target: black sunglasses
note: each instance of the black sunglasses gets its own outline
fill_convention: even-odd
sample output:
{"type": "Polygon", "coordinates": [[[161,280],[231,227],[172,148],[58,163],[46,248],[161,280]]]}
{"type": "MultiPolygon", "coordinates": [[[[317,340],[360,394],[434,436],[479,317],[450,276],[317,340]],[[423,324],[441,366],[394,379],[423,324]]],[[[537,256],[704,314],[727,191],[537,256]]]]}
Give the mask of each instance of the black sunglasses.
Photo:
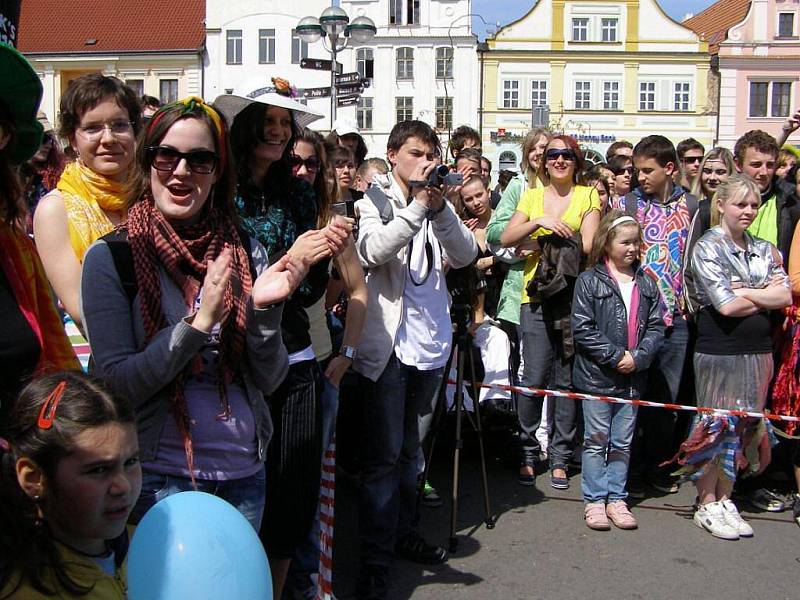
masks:
{"type": "Polygon", "coordinates": [[[303,166],[305,166],[306,170],[310,172],[316,172],[319,168],[319,162],[316,157],[311,157],[304,159],[293,154],[289,159],[290,166],[295,173],[298,170],[303,166]]]}
{"type": "Polygon", "coordinates": [[[212,174],[216,168],[219,161],[219,157],[215,152],[208,150],[198,150],[184,153],[172,148],[163,146],[153,146],[148,148],[150,165],[156,170],[164,172],[171,172],[175,170],[182,159],[185,159],[190,170],[195,173],[200,174],[212,174]]]}
{"type": "Polygon", "coordinates": [[[634,167],[630,166],[626,167],[620,168],[614,171],[614,174],[618,176],[621,175],[626,174],[630,174],[632,175],[634,171],[634,167]]]}
{"type": "Polygon", "coordinates": [[[546,160],[551,161],[555,161],[560,157],[566,161],[575,161],[575,155],[572,150],[566,149],[551,149],[546,152],[545,156],[546,160]]]}
{"type": "Polygon", "coordinates": [[[703,157],[699,156],[688,156],[690,157],[686,157],[682,158],[682,162],[691,164],[695,163],[699,163],[701,162],[703,157]]]}

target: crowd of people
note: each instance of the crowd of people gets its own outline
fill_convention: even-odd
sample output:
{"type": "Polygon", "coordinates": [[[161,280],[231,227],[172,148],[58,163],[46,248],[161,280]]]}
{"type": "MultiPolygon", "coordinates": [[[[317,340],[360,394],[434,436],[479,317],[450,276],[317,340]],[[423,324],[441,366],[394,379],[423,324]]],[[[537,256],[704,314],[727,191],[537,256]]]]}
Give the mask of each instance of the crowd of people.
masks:
{"type": "Polygon", "coordinates": [[[163,106],[154,97],[139,98],[117,78],[91,73],[71,81],[61,98],[57,133],[38,109],[42,91],[37,75],[12,47],[0,44],[0,297],[4,333],[0,348],[0,597],[111,597],[124,592],[126,548],[136,525],[155,504],[181,491],[198,490],[219,496],[238,509],[260,535],[270,562],[275,597],[314,598],[319,584],[321,456],[338,440],[345,468],[357,478],[360,557],[357,598],[384,599],[394,558],[434,565],[448,560],[446,549],[421,537],[414,524],[419,504],[442,504],[425,477],[425,448],[454,347],[450,290],[456,277],[467,293],[469,328],[480,358],[483,384],[501,384],[472,398],[513,415],[517,482],[531,487],[542,473],[557,490],[581,483],[584,523],[593,530],[638,528],[628,499],[675,492],[686,482],[696,486],[695,524],[718,539],[754,536],[731,497],[749,501],[765,511],[789,509],[800,526],[800,451],[796,423],[707,411],[690,418],[671,410],[542,394],[547,390],[799,416],[800,406],[800,283],[800,197],[795,150],[782,145],[800,123],[800,113],[785,123],[783,140],[761,131],[744,132],[732,151],[687,139],[675,146],[660,134],[610,145],[604,164],[589,164],[574,137],[535,128],[523,139],[519,173],[503,171],[495,188],[477,131],[458,126],[443,149],[437,132],[423,121],[401,121],[391,130],[384,158],[371,157],[354,123],[342,118],[326,139],[307,127],[320,117],[275,86],[242,87],[209,103],[195,96],[163,106]],[[82,372],[63,328],[64,318],[72,320],[91,346],[89,375],[82,372]],[[457,178],[436,181],[443,162],[457,178]]]}

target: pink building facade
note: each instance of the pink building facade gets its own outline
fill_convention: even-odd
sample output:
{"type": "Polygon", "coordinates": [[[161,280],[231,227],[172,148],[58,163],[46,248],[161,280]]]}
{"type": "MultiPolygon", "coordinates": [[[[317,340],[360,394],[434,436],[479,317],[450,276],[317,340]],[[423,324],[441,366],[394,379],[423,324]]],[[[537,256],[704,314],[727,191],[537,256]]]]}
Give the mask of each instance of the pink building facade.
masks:
{"type": "MultiPolygon", "coordinates": [[[[720,90],[719,101],[718,144],[732,149],[737,138],[750,129],[761,129],[778,137],[784,122],[800,108],[800,0],[751,0],[750,9],[745,19],[728,30],[728,39],[719,45],[720,90]]],[[[800,131],[796,131],[788,140],[790,144],[800,146],[800,131]]]]}

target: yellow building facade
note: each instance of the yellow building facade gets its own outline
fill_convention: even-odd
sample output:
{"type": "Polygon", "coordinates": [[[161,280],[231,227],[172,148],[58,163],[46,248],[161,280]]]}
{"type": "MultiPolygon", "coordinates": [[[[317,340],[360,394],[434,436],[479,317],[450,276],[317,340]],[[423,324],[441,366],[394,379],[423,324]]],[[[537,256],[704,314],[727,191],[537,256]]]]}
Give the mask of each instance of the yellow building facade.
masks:
{"type": "Polygon", "coordinates": [[[520,142],[535,122],[549,125],[552,130],[574,136],[591,159],[598,161],[612,142],[624,139],[634,143],[648,134],[663,134],[675,143],[692,136],[709,148],[715,131],[716,115],[709,93],[710,58],[707,45],[694,32],[669,18],[654,0],[539,0],[525,16],[501,28],[487,43],[482,54],[483,77],[481,126],[484,152],[498,169],[518,170],[521,157],[520,142]]]}

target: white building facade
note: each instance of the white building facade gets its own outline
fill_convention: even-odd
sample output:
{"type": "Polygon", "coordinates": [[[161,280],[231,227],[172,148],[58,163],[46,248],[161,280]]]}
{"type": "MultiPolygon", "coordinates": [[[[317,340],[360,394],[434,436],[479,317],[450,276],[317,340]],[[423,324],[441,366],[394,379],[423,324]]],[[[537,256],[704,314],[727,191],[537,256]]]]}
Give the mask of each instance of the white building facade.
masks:
{"type": "MultiPolygon", "coordinates": [[[[443,143],[447,143],[449,131],[464,123],[478,129],[478,104],[479,74],[476,50],[477,38],[471,33],[470,0],[343,0],[339,3],[351,19],[364,15],[374,20],[378,33],[368,44],[352,45],[352,39],[337,58],[345,73],[356,72],[371,79],[357,105],[337,108],[337,117],[356,120],[369,149],[369,156],[384,156],[389,133],[398,120],[420,119],[439,130],[443,143]]],[[[331,59],[322,41],[306,45],[293,33],[298,21],[305,16],[318,16],[331,4],[330,0],[297,0],[291,3],[275,0],[206,0],[207,55],[204,67],[204,96],[209,99],[233,90],[242,82],[256,76],[268,84],[272,77],[282,77],[299,89],[330,86],[330,73],[299,68],[301,58],[331,59]]],[[[307,100],[308,106],[327,117],[311,125],[315,130],[330,131],[330,98],[316,98],[307,100]]]]}

